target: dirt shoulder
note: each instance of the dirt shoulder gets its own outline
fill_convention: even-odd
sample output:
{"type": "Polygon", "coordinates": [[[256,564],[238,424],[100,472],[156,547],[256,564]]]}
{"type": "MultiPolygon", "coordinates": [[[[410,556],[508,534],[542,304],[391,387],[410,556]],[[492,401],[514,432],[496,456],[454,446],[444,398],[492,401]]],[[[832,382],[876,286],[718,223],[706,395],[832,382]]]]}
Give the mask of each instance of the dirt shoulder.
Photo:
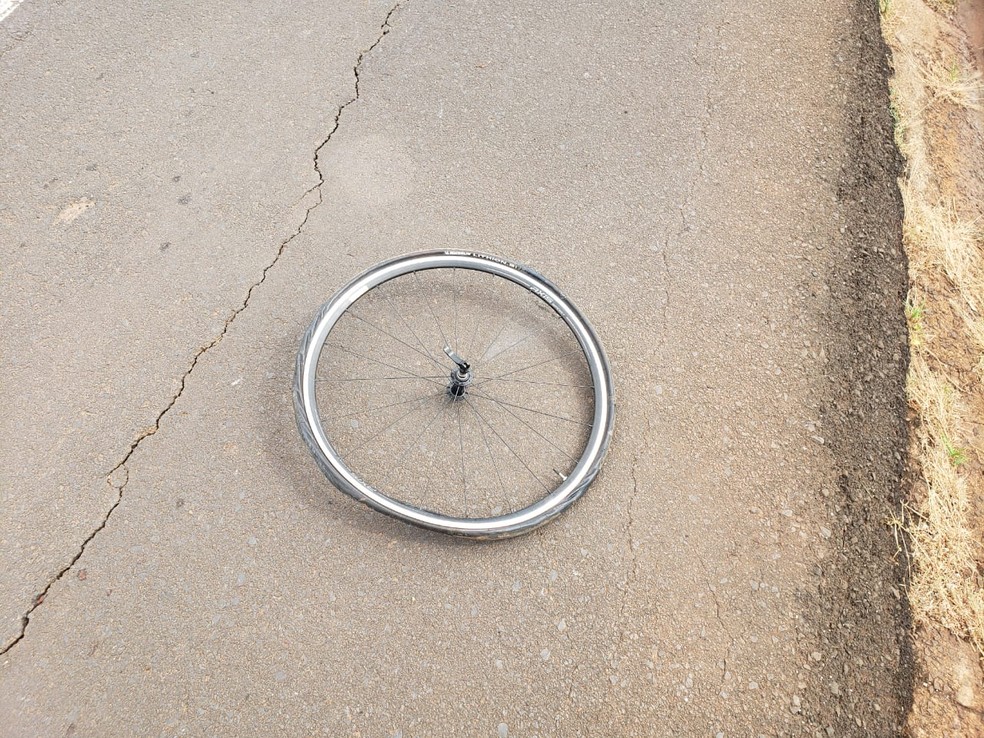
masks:
{"type": "Polygon", "coordinates": [[[813,701],[832,735],[872,735],[888,729],[882,711],[908,708],[912,677],[908,606],[903,594],[904,567],[895,554],[897,546],[885,522],[899,504],[908,434],[905,419],[905,380],[909,355],[902,307],[906,291],[906,263],[902,252],[901,203],[896,183],[902,164],[892,143],[892,123],[888,103],[888,54],[878,30],[877,10],[872,3],[858,2],[841,52],[863,73],[851,77],[846,93],[843,149],[836,198],[845,217],[838,239],[830,246],[834,253],[829,279],[828,336],[830,359],[825,376],[824,432],[839,473],[837,493],[825,498],[839,544],[821,564],[816,620],[822,637],[838,646],[813,685],[818,691],[813,701]],[[885,691],[884,673],[893,673],[893,695],[885,691]]]}
{"type": "Polygon", "coordinates": [[[899,186],[905,202],[904,243],[909,265],[909,292],[906,305],[911,358],[907,387],[910,435],[909,493],[895,522],[911,573],[908,594],[911,603],[916,674],[908,731],[913,736],[984,735],[984,583],[981,572],[984,561],[984,480],[982,474],[984,407],[984,242],[981,225],[984,212],[984,120],[981,78],[984,40],[984,8],[980,4],[893,0],[881,3],[882,28],[893,57],[892,98],[896,142],[906,162],[899,186]]]}

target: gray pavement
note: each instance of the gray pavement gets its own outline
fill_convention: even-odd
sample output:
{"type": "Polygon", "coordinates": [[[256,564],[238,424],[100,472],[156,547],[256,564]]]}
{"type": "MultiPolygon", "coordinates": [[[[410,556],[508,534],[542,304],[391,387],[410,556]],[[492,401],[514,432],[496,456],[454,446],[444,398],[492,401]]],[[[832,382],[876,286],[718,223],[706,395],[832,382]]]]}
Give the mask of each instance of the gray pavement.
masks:
{"type": "Polygon", "coordinates": [[[870,437],[888,460],[905,447],[894,433],[906,353],[898,330],[866,331],[902,302],[902,272],[883,74],[871,9],[840,0],[818,7],[784,3],[602,4],[291,3],[287,8],[234,4],[133,6],[29,0],[3,22],[0,224],[3,254],[0,596],[0,732],[6,735],[198,735],[533,736],[893,734],[906,711],[906,650],[889,533],[878,516],[898,479],[869,452],[870,437]],[[619,414],[609,460],[597,483],[568,514],[528,537],[492,544],[464,543],[402,526],[343,498],[319,473],[295,432],[290,389],[295,348],[315,308],[348,278],[384,257],[432,246],[499,252],[535,266],[560,285],[593,321],[613,361],[619,414]],[[873,357],[858,377],[854,354],[873,357]],[[885,278],[855,280],[857,266],[885,278]]]}

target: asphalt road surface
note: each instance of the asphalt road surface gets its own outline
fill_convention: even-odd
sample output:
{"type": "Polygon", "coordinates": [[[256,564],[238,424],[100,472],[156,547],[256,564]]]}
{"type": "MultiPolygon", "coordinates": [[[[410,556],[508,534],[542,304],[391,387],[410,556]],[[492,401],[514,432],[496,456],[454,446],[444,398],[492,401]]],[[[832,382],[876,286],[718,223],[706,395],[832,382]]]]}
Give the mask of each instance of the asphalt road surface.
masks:
{"type": "Polygon", "coordinates": [[[0,735],[660,736],[892,735],[904,717],[910,680],[905,607],[887,519],[903,464],[904,274],[884,59],[874,2],[455,3],[429,2],[139,3],[27,0],[0,22],[0,298],[0,643],[0,735]],[[498,543],[469,543],[403,526],[342,497],[321,475],[295,431],[290,389],[297,343],[316,308],[350,277],[385,257],[434,246],[491,251],[528,263],[558,283],[594,322],[613,364],[619,414],[608,461],[597,482],[571,512],[529,536],[498,543]]]}

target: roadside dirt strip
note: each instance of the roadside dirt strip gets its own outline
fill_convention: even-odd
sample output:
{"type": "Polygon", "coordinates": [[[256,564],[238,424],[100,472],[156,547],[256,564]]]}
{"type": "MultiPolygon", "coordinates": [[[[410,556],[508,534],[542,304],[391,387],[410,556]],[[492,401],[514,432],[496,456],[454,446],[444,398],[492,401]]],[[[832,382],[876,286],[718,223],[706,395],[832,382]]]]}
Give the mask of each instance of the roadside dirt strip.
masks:
{"type": "Polygon", "coordinates": [[[915,689],[906,734],[916,738],[984,735],[984,390],[984,315],[979,304],[984,291],[984,85],[984,3],[895,0],[881,4],[883,34],[892,51],[893,74],[890,83],[896,142],[905,159],[904,179],[899,180],[905,206],[902,241],[908,258],[909,287],[906,308],[911,347],[907,390],[910,406],[910,483],[905,504],[897,516],[912,574],[907,583],[913,626],[915,689]]]}
{"type": "Polygon", "coordinates": [[[839,0],[818,7],[780,3],[484,3],[316,4],[284,10],[178,3],[159,10],[105,0],[83,7],[33,0],[8,17],[3,79],[3,375],[0,562],[5,652],[0,663],[0,716],[9,735],[278,734],[436,736],[894,735],[904,721],[911,684],[906,608],[889,519],[904,463],[905,275],[885,63],[875,7],[839,0]],[[295,432],[290,391],[296,345],[316,307],[349,277],[384,257],[433,246],[487,250],[530,263],[558,283],[594,322],[613,362],[619,415],[609,460],[595,486],[567,515],[529,536],[490,545],[454,541],[391,522],[342,497],[320,475],[295,432]]]}

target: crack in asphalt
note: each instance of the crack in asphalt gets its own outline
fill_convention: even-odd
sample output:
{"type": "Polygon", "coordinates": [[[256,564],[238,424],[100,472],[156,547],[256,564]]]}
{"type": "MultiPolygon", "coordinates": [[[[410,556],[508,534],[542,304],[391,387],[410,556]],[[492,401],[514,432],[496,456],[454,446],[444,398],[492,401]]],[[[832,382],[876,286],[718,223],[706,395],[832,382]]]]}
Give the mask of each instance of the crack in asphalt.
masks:
{"type": "MultiPolygon", "coordinates": [[[[695,160],[697,165],[695,174],[689,179],[683,201],[679,209],[681,224],[679,229],[673,234],[673,238],[678,238],[691,230],[691,225],[687,215],[698,181],[704,178],[706,161],[709,144],[709,127],[712,116],[713,103],[711,86],[706,84],[704,92],[704,109],[699,121],[700,145],[695,156],[695,160]]],[[[702,29],[698,26],[692,61],[699,68],[704,67],[700,55],[702,36],[702,29]]]]}
{"type": "MultiPolygon", "coordinates": [[[[652,425],[651,421],[647,419],[647,427],[640,450],[633,458],[629,471],[632,482],[632,491],[626,504],[626,523],[625,530],[631,565],[627,576],[623,594],[615,622],[617,630],[612,656],[612,663],[614,668],[625,640],[625,630],[622,625],[627,607],[629,594],[638,578],[639,564],[637,551],[640,544],[636,541],[633,530],[635,524],[633,512],[633,507],[638,495],[639,482],[637,468],[644,452],[650,448],[652,425]]],[[[612,687],[617,682],[612,681],[612,687]]]]}
{"type": "MultiPolygon", "coordinates": [[[[0,51],[0,60],[9,52],[14,49],[17,45],[23,43],[31,34],[34,28],[29,28],[19,31],[13,31],[0,20],[0,27],[5,33],[14,43],[2,51],[0,51]]],[[[3,20],[10,16],[8,15],[3,20]]]]}
{"type": "Polygon", "coordinates": [[[314,155],[314,168],[320,180],[305,192],[304,197],[313,191],[317,192],[318,198],[317,202],[308,209],[304,222],[307,220],[307,215],[323,202],[321,188],[325,181],[324,174],[320,168],[319,159],[322,149],[327,145],[338,128],[342,114],[347,107],[358,100],[360,96],[360,68],[366,56],[374,50],[391,30],[390,20],[394,13],[407,3],[407,0],[402,0],[391,7],[380,26],[380,34],[372,44],[360,53],[354,65],[353,70],[355,80],[353,97],[339,106],[334,119],[334,124],[324,140],[316,147],[314,155]]]}
{"type": "Polygon", "coordinates": [[[658,332],[657,347],[661,348],[665,346],[668,321],[668,316],[670,296],[670,286],[672,279],[667,253],[670,244],[667,242],[666,246],[659,251],[663,275],[665,280],[662,288],[663,296],[663,301],[660,309],[660,313],[662,329],[658,332]]]}
{"type": "Polygon", "coordinates": [[[187,369],[181,377],[178,389],[158,415],[153,424],[138,434],[122,458],[107,474],[106,481],[116,492],[116,497],[98,525],[82,542],[77,552],[67,564],[61,568],[33,600],[29,608],[21,617],[20,632],[5,646],[0,650],[0,655],[6,654],[25,637],[32,614],[42,604],[52,587],[70,571],[83,555],[87,547],[106,526],[117,507],[121,504],[129,478],[129,471],[126,464],[144,440],[157,433],[164,417],[170,412],[184,392],[188,379],[204,355],[221,342],[238,316],[246,310],[256,289],[264,283],[270,270],[277,264],[289,244],[300,235],[314,210],[323,203],[322,188],[326,178],[319,165],[319,155],[338,129],[343,111],[360,98],[360,68],[364,60],[391,30],[390,19],[397,10],[405,4],[405,0],[391,7],[379,27],[380,33],[371,45],[359,53],[353,68],[355,83],[353,96],[338,107],[332,128],[316,148],[313,157],[313,165],[319,181],[304,193],[301,200],[312,192],[317,192],[317,200],[307,207],[301,221],[291,234],[281,242],[271,262],[264,267],[258,280],[249,286],[243,302],[232,311],[218,334],[196,352],[187,369]],[[124,477],[119,484],[114,484],[113,479],[120,474],[124,477]]]}
{"type": "Polygon", "coordinates": [[[681,226],[674,235],[677,238],[691,231],[691,224],[687,214],[697,186],[697,182],[705,177],[706,171],[705,167],[709,142],[708,137],[708,130],[712,113],[712,101],[709,89],[705,93],[705,106],[704,113],[701,117],[701,121],[699,129],[701,140],[696,156],[697,171],[690,179],[680,211],[681,226]]]}
{"type": "Polygon", "coordinates": [[[18,43],[22,41],[7,30],[7,34],[15,43],[7,48],[0,51],[0,59],[2,59],[15,47],[17,42],[18,43]]]}
{"type": "Polygon", "coordinates": [[[723,631],[727,634],[729,641],[725,654],[721,661],[721,676],[720,689],[723,694],[727,688],[728,665],[735,642],[735,638],[721,614],[721,603],[715,586],[712,581],[709,570],[706,563],[702,557],[698,556],[697,558],[704,572],[708,590],[713,598],[715,619],[717,620],[723,631]]]}
{"type": "MultiPolygon", "coordinates": [[[[668,307],[673,279],[669,263],[668,252],[683,235],[692,229],[688,213],[698,182],[706,176],[706,163],[709,146],[709,130],[713,112],[713,99],[711,87],[707,86],[704,92],[704,102],[702,114],[690,118],[697,118],[700,143],[695,156],[696,170],[688,179],[682,202],[679,207],[680,226],[672,232],[666,232],[664,245],[658,252],[666,282],[663,288],[664,298],[661,310],[661,317],[665,328],[668,317],[668,307]]],[[[700,56],[700,51],[703,35],[702,30],[699,26],[691,60],[698,69],[704,66],[700,56]]],[[[657,346],[662,347],[665,342],[665,332],[661,331],[657,346]]]]}

